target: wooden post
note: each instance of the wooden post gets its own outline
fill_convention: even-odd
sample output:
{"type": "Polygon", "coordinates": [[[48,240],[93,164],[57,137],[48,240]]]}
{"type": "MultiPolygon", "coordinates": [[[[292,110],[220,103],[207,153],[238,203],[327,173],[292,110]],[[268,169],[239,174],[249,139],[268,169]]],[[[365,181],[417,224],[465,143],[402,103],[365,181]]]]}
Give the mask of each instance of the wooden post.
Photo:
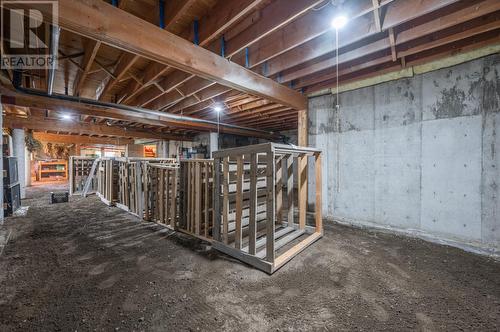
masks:
{"type": "Polygon", "coordinates": [[[235,226],[235,249],[241,249],[242,237],[242,226],[243,192],[243,155],[238,155],[237,157],[236,188],[236,208],[235,215],[236,213],[235,226]]]}
{"type": "Polygon", "coordinates": [[[284,156],[280,156],[276,162],[276,204],[276,220],[277,224],[282,224],[282,220],[283,198],[283,173],[285,158],[284,156]]]}
{"type": "Polygon", "coordinates": [[[256,222],[257,200],[257,170],[258,166],[257,161],[257,154],[252,152],[251,156],[250,171],[250,192],[249,221],[249,254],[255,255],[256,251],[256,239],[257,227],[256,222]]]}
{"type": "Polygon", "coordinates": [[[294,179],[293,166],[294,158],[292,154],[287,158],[287,189],[288,215],[287,222],[289,227],[293,227],[294,225],[294,206],[293,195],[294,187],[293,189],[294,183],[294,179]]]}
{"type": "Polygon", "coordinates": [[[221,221],[221,209],[220,202],[221,204],[220,198],[221,174],[221,168],[220,170],[221,162],[221,158],[214,158],[214,177],[213,200],[213,208],[214,212],[213,229],[213,238],[217,241],[221,241],[220,231],[221,221]]]}
{"type": "Polygon", "coordinates": [[[267,159],[266,178],[266,185],[267,189],[266,200],[266,261],[274,264],[275,256],[275,251],[274,249],[275,245],[274,241],[275,221],[275,162],[274,158],[275,156],[272,146],[266,155],[267,159]]]}
{"type": "Polygon", "coordinates": [[[316,200],[315,209],[315,220],[316,232],[321,233],[323,232],[322,217],[322,162],[321,153],[315,153],[315,178],[316,184],[315,182],[316,187],[315,202],[316,200]]]}
{"type": "Polygon", "coordinates": [[[223,219],[223,242],[228,245],[229,219],[229,157],[224,157],[223,162],[223,219]]]}
{"type": "MultiPolygon", "coordinates": [[[[307,156],[303,155],[298,157],[298,193],[299,215],[299,225],[300,229],[304,229],[306,221],[307,197],[307,156]]],[[[307,122],[308,124],[307,110],[303,110],[298,112],[298,145],[304,147],[308,147],[308,137],[307,122]]]]}

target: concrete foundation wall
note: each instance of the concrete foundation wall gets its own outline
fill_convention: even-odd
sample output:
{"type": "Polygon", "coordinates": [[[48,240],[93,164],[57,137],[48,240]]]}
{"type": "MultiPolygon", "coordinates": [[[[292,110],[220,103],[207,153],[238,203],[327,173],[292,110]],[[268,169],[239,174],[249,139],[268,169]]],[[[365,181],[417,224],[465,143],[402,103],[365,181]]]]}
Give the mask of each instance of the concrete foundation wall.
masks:
{"type": "Polygon", "coordinates": [[[331,95],[312,98],[309,103],[309,144],[324,150],[323,183],[323,212],[326,217],[355,224],[395,229],[482,250],[500,253],[500,55],[494,55],[453,67],[344,93],[340,97],[341,112],[334,110],[335,98],[331,95]]]}

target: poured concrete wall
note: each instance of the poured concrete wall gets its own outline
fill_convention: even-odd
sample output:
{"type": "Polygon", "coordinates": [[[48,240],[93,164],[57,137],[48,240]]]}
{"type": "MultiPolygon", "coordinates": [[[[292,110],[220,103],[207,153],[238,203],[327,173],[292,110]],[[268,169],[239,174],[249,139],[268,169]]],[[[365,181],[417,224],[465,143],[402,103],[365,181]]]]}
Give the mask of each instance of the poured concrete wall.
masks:
{"type": "Polygon", "coordinates": [[[349,223],[394,229],[473,248],[500,252],[500,55],[494,55],[453,67],[344,93],[340,97],[341,110],[337,112],[334,107],[335,101],[332,95],[311,98],[309,104],[309,144],[323,149],[323,212],[326,217],[349,223]]]}

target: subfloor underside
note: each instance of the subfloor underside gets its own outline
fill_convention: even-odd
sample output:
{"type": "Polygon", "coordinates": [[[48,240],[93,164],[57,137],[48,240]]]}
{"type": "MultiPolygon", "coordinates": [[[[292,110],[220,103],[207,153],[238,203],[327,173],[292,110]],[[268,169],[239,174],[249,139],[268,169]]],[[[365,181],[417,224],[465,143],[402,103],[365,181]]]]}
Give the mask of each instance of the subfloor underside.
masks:
{"type": "Polygon", "coordinates": [[[500,263],[491,259],[418,240],[328,224],[325,228],[325,236],[271,276],[250,267],[210,248],[207,244],[151,223],[139,223],[137,219],[120,209],[107,207],[94,196],[85,199],[72,197],[70,203],[48,205],[48,191],[58,188],[36,187],[28,191],[29,198],[22,203],[30,206],[27,216],[8,218],[5,226],[12,231],[10,240],[0,258],[0,330],[72,330],[214,330],[264,331],[269,330],[371,330],[394,329],[454,330],[459,329],[496,330],[500,325],[500,263]]]}

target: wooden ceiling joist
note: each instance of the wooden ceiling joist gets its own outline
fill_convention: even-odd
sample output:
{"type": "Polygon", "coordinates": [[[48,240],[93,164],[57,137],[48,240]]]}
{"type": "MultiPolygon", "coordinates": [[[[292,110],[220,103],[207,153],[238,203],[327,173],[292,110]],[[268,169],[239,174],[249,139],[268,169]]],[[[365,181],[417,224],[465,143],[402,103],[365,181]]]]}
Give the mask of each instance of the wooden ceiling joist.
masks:
{"type": "Polygon", "coordinates": [[[59,120],[36,116],[32,116],[25,118],[7,115],[4,118],[3,126],[11,128],[21,128],[35,130],[39,130],[62,131],[74,134],[96,135],[94,134],[119,137],[138,138],[169,139],[169,135],[164,135],[158,134],[148,131],[142,131],[104,125],[91,124],[82,122],[59,120]]]}
{"type": "Polygon", "coordinates": [[[97,100],[104,100],[104,97],[110,92],[114,85],[120,81],[127,73],[127,72],[139,58],[136,54],[124,53],[120,58],[117,63],[113,72],[114,78],[108,76],[108,77],[103,83],[103,88],[99,91],[97,100]]]}
{"type": "Polygon", "coordinates": [[[93,144],[116,145],[125,145],[134,143],[133,139],[124,138],[102,137],[95,137],[80,135],[68,135],[56,134],[41,132],[33,132],[33,137],[38,140],[45,142],[57,143],[70,144],[93,144]]]}
{"type": "MultiPolygon", "coordinates": [[[[306,109],[306,99],[302,94],[263,77],[234,63],[230,62],[211,52],[195,45],[190,42],[127,13],[101,0],[89,0],[84,2],[67,0],[59,0],[59,24],[62,28],[121,49],[135,55],[144,57],[179,69],[232,88],[269,99],[284,105],[299,109],[306,109]],[[134,27],[133,33],[128,29],[124,29],[125,25],[134,27]]],[[[45,17],[50,17],[51,13],[45,12],[45,17]]]]}
{"type": "Polygon", "coordinates": [[[81,92],[83,86],[91,68],[98,51],[101,44],[99,41],[91,40],[87,40],[84,47],[84,54],[81,66],[83,70],[77,73],[77,75],[73,83],[73,96],[79,96],[81,92]]]}
{"type": "MultiPolygon", "coordinates": [[[[109,119],[135,122],[154,126],[167,127],[174,127],[191,130],[204,131],[212,131],[217,130],[217,124],[195,121],[185,117],[178,120],[169,117],[147,113],[139,113],[131,110],[127,110],[118,108],[89,105],[82,102],[76,102],[60,100],[48,97],[19,94],[2,95],[2,103],[8,105],[15,105],[25,107],[44,109],[49,109],[77,115],[83,115],[109,119]]],[[[228,133],[245,136],[251,136],[265,138],[272,138],[277,136],[272,134],[260,131],[248,130],[244,128],[237,128],[225,127],[222,122],[219,130],[228,133]]],[[[184,140],[190,140],[190,137],[165,135],[165,139],[184,140]]]]}

